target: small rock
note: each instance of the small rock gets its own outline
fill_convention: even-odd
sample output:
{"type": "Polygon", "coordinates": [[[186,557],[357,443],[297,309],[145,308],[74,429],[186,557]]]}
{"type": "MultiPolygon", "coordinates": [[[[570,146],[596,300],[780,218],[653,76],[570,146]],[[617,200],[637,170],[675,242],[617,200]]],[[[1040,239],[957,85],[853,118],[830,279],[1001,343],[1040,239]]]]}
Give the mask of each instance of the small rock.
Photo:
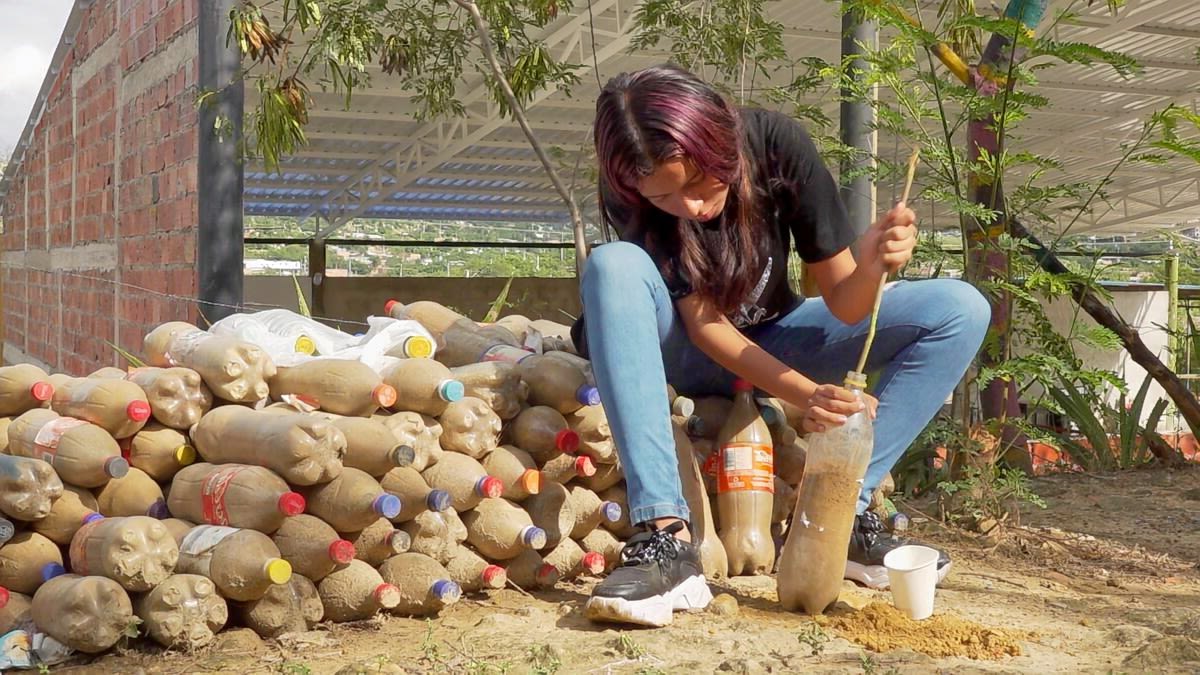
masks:
{"type": "Polygon", "coordinates": [[[1085,627],[1089,627],[1092,625],[1092,621],[1089,619],[1085,617],[1085,618],[1080,619],[1079,623],[1080,625],[1085,627]]]}
{"type": "Polygon", "coordinates": [[[761,675],[769,672],[763,665],[756,660],[745,658],[728,659],[721,663],[716,670],[731,673],[735,675],[761,675]]]}
{"type": "Polygon", "coordinates": [[[737,600],[731,594],[723,593],[715,597],[711,602],[708,608],[708,612],[722,616],[734,616],[738,614],[739,609],[737,600]]]}
{"type": "Polygon", "coordinates": [[[1124,665],[1135,668],[1144,669],[1154,669],[1164,667],[1177,668],[1186,663],[1195,663],[1200,662],[1200,643],[1186,637],[1169,637],[1155,640],[1146,644],[1131,655],[1124,661],[1124,665]]]}
{"type": "Polygon", "coordinates": [[[373,658],[366,659],[347,665],[336,671],[335,675],[404,675],[407,671],[389,660],[385,655],[373,658]]]}
{"type": "Polygon", "coordinates": [[[216,636],[212,649],[219,652],[254,652],[263,647],[263,641],[254,631],[248,628],[238,628],[223,631],[216,636]]]}

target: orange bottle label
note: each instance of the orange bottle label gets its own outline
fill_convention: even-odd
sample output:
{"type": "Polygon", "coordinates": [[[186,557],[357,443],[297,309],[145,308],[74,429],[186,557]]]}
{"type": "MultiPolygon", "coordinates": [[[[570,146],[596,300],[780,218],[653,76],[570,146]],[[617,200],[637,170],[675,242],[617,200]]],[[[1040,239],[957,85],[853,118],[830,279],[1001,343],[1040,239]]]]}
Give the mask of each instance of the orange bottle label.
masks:
{"type": "Polygon", "coordinates": [[[755,443],[735,443],[723,446],[720,450],[720,457],[717,474],[718,482],[717,489],[719,493],[735,491],[757,491],[774,492],[773,460],[773,450],[771,445],[755,443]]]}
{"type": "Polygon", "coordinates": [[[236,475],[246,467],[232,467],[212,472],[204,480],[201,487],[202,514],[206,523],[220,525],[228,525],[230,521],[225,501],[225,494],[230,484],[236,475]]]}
{"type": "Polygon", "coordinates": [[[52,464],[63,435],[69,430],[75,427],[87,424],[85,421],[68,417],[60,417],[43,425],[36,435],[34,441],[35,458],[52,464]]]}

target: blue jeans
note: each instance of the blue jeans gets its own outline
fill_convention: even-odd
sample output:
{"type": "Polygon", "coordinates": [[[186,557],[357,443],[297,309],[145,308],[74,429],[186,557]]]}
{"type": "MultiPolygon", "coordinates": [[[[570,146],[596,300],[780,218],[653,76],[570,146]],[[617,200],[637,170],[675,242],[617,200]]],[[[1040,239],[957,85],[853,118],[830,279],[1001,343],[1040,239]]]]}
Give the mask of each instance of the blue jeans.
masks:
{"type": "MultiPolygon", "coordinates": [[[[659,272],[643,248],[618,241],[595,248],[588,260],[582,281],[582,297],[586,312],[586,336],[596,381],[625,474],[632,522],[639,523],[666,517],[691,518],[682,494],[665,387],[666,380],[688,395],[731,394],[734,375],[720,367],[690,342],[659,272]]],[[[872,393],[880,400],[875,423],[875,445],[858,503],[858,513],[864,511],[874,490],[944,403],[975,356],[989,327],[990,305],[978,290],[961,280],[939,279],[897,283],[885,290],[866,370],[882,372],[872,393]]],[[[847,371],[854,369],[865,341],[869,319],[848,326],[832,315],[821,298],[807,298],[795,309],[771,324],[748,328],[745,335],[784,363],[817,383],[841,383],[847,371]]]]}

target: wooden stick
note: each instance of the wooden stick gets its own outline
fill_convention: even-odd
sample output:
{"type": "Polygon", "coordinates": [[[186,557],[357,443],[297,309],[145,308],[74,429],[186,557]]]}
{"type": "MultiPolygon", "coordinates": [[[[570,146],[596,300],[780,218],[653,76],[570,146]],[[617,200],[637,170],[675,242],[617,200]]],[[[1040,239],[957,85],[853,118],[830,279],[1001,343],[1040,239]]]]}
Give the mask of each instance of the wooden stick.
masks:
{"type": "MultiPolygon", "coordinates": [[[[864,373],[865,366],[870,348],[873,342],[876,331],[877,319],[884,288],[889,274],[885,271],[882,276],[875,297],[865,344],[856,368],[855,373],[864,373]]],[[[920,148],[916,147],[910,157],[904,190],[900,201],[906,204],[908,200],[920,154],[920,148]]]]}

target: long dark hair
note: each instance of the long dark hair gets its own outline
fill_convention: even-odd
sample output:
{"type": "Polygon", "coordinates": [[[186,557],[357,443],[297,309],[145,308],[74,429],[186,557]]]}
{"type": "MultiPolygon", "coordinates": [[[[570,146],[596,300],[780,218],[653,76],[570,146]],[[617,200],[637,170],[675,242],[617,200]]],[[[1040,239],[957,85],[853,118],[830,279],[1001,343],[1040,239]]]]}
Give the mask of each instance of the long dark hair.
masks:
{"type": "Polygon", "coordinates": [[[756,236],[759,215],[752,180],[752,170],[745,150],[742,120],[736,108],[717,91],[687,71],[669,64],[615,76],[605,85],[597,101],[594,137],[600,171],[602,224],[619,230],[624,239],[642,242],[662,268],[665,277],[685,275],[692,288],[727,314],[736,310],[758,280],[765,253],[764,236],[756,236]],[[660,163],[676,157],[686,157],[706,174],[730,186],[721,225],[713,230],[694,220],[677,219],[656,208],[637,191],[638,180],[651,174],[660,163]],[[669,263],[678,260],[679,270],[669,263]]]}

